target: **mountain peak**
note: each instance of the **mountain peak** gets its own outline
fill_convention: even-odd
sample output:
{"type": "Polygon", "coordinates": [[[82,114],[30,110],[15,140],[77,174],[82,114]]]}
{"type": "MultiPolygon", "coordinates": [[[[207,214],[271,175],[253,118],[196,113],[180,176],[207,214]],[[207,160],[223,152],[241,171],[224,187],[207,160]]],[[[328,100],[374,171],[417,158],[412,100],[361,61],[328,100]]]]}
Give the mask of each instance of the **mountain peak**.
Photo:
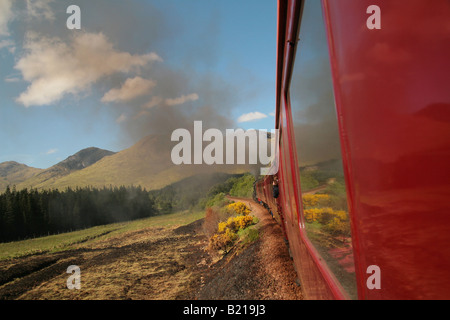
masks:
{"type": "Polygon", "coordinates": [[[18,189],[27,188],[41,188],[45,185],[52,186],[55,181],[72,173],[79,171],[92,165],[105,157],[116,154],[114,152],[94,147],[90,147],[79,151],[60,162],[47,169],[39,169],[28,167],[28,166],[11,161],[0,164],[0,191],[4,190],[7,185],[16,185],[18,189]]]}
{"type": "Polygon", "coordinates": [[[10,174],[25,168],[27,168],[29,167],[24,164],[23,164],[13,161],[6,161],[8,162],[4,162],[0,163],[0,177],[5,177],[10,174]]]}
{"type": "Polygon", "coordinates": [[[80,170],[85,168],[95,163],[104,157],[109,156],[115,154],[115,152],[110,151],[94,147],[90,147],[82,150],[70,156],[64,160],[60,162],[53,167],[58,168],[62,167],[69,170],[80,170]]]}
{"type": "Polygon", "coordinates": [[[0,163],[0,193],[9,185],[14,185],[23,182],[39,173],[42,169],[35,168],[13,161],[9,161],[0,163]]]}

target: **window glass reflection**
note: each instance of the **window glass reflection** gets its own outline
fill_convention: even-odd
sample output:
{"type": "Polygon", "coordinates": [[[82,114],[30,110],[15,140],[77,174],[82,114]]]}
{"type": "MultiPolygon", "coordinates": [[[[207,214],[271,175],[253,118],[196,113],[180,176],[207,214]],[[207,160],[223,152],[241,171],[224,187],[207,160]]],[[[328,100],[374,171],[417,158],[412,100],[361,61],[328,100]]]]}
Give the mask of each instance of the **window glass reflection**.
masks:
{"type": "Polygon", "coordinates": [[[340,148],[338,125],[335,108],[327,42],[321,10],[320,1],[310,0],[306,1],[300,31],[300,38],[290,92],[291,104],[301,184],[304,222],[307,236],[342,286],[351,298],[356,298],[356,285],[350,226],[340,148]]]}

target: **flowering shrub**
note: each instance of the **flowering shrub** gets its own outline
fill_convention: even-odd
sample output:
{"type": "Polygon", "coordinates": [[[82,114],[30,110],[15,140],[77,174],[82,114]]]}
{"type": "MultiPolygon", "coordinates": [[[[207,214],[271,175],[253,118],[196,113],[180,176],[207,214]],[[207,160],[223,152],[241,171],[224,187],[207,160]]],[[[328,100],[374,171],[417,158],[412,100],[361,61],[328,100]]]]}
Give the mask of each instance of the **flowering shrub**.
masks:
{"type": "Polygon", "coordinates": [[[304,212],[306,221],[309,223],[316,222],[316,221],[324,225],[329,223],[332,219],[336,218],[342,221],[347,221],[348,219],[347,213],[344,211],[336,211],[331,208],[327,207],[323,208],[316,208],[306,209],[304,212]]]}
{"type": "Polygon", "coordinates": [[[243,216],[239,216],[235,218],[234,219],[235,224],[240,228],[238,229],[244,229],[253,224],[254,222],[253,216],[247,215],[243,216]]]}
{"type": "Polygon", "coordinates": [[[227,253],[238,237],[237,232],[245,229],[251,225],[255,223],[254,217],[249,215],[250,210],[245,204],[241,202],[236,202],[238,203],[233,203],[227,206],[227,210],[228,210],[239,215],[230,217],[226,221],[218,223],[217,230],[215,234],[210,237],[210,248],[216,250],[222,250],[227,253]]]}
{"type": "Polygon", "coordinates": [[[342,220],[338,217],[334,217],[328,224],[324,226],[324,230],[334,236],[338,236],[347,237],[351,235],[350,227],[348,221],[342,220]]]}
{"type": "Polygon", "coordinates": [[[254,221],[253,216],[247,215],[245,216],[230,217],[226,222],[222,222],[218,224],[218,228],[217,231],[218,233],[222,233],[229,229],[235,232],[239,231],[240,229],[244,229],[251,225],[254,221]]]}
{"type": "Polygon", "coordinates": [[[221,233],[215,234],[210,238],[210,248],[216,250],[223,250],[226,254],[237,238],[237,234],[230,229],[226,229],[225,232],[221,233]]]}
{"type": "Polygon", "coordinates": [[[228,221],[226,222],[222,222],[218,224],[218,226],[217,233],[221,233],[226,232],[224,231],[228,228],[229,230],[228,225],[228,221]]]}
{"type": "Polygon", "coordinates": [[[302,196],[303,207],[314,207],[320,204],[320,203],[329,199],[329,195],[325,194],[306,194],[302,196]]]}
{"type": "Polygon", "coordinates": [[[317,222],[323,225],[323,230],[329,233],[334,236],[351,236],[349,220],[347,212],[340,210],[336,211],[329,207],[324,208],[311,208],[304,211],[306,222],[310,223],[317,222]]]}
{"type": "Polygon", "coordinates": [[[227,210],[228,209],[238,215],[248,215],[251,211],[244,203],[240,202],[235,202],[237,203],[232,203],[227,206],[227,210]]]}

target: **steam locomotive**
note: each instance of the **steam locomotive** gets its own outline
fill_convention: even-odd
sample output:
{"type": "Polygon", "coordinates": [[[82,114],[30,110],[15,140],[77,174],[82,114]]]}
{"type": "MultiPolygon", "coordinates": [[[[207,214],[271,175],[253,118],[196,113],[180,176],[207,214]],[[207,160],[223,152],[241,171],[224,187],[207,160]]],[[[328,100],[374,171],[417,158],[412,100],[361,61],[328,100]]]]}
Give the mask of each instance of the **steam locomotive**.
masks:
{"type": "MultiPolygon", "coordinates": [[[[450,2],[446,0],[406,0],[402,1],[380,0],[322,0],[320,6],[321,15],[317,20],[309,13],[316,0],[278,0],[278,11],[276,127],[279,131],[277,174],[264,176],[255,183],[254,198],[266,207],[281,226],[305,295],[309,299],[450,299],[450,2]],[[314,101],[307,107],[301,106],[309,91],[315,90],[307,85],[309,68],[320,55],[326,56],[333,102],[334,124],[327,126],[325,121],[318,134],[335,124],[339,152],[338,162],[342,170],[341,188],[335,191],[340,179],[314,163],[308,163],[308,151],[313,150],[303,142],[308,132],[302,119],[315,110],[314,101]],[[318,19],[324,29],[324,42],[319,46],[307,34],[316,31],[318,19]],[[338,200],[343,188],[345,204],[338,200]],[[311,177],[315,178],[315,184],[307,184],[311,177]],[[315,49],[309,51],[308,40],[315,49]]],[[[330,150],[331,145],[321,146],[330,150]]]]}

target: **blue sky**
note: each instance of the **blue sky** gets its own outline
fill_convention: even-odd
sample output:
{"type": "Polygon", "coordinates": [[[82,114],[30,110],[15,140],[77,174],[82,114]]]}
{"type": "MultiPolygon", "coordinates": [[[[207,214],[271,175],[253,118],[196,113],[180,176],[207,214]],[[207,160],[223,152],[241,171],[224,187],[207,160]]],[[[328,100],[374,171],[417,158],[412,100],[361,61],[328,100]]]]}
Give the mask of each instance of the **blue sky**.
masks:
{"type": "Polygon", "coordinates": [[[129,147],[145,135],[192,124],[194,120],[205,120],[207,126],[270,129],[274,126],[273,112],[275,108],[276,21],[277,5],[276,0],[157,0],[153,1],[135,0],[76,0],[2,0],[0,8],[0,161],[16,161],[35,167],[46,168],[82,149],[93,146],[116,151],[129,147]],[[68,30],[66,9],[71,3],[81,7],[81,30],[68,30]]]}

